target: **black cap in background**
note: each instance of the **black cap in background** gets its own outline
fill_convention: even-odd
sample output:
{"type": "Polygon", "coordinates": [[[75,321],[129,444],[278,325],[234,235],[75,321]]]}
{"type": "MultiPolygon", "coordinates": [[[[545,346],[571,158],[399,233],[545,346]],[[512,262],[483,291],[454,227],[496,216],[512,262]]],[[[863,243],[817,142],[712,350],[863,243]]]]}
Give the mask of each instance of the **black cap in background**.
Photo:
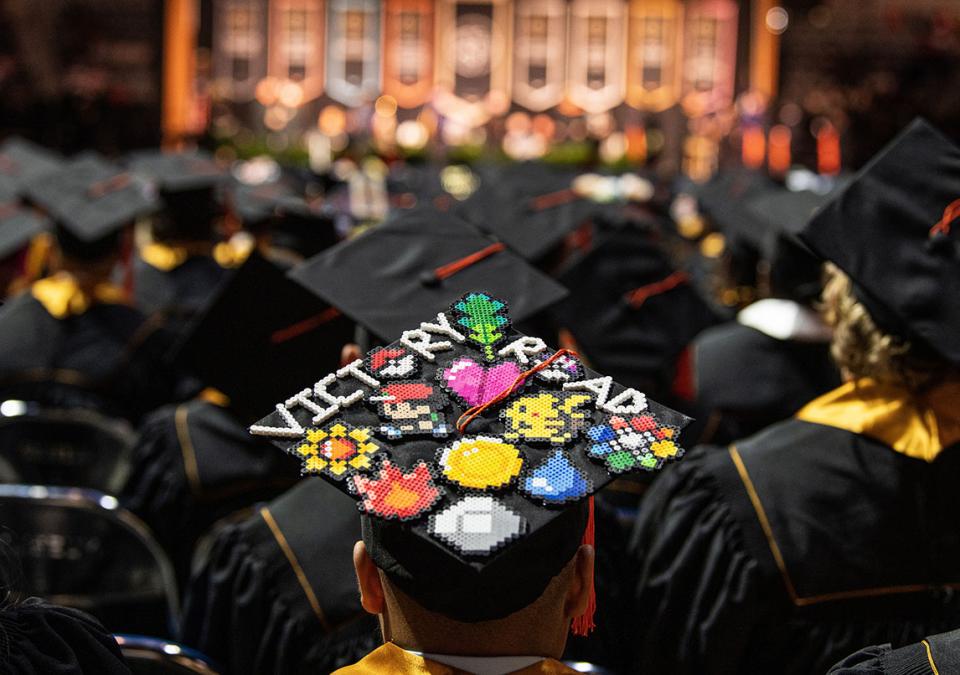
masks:
{"type": "Polygon", "coordinates": [[[310,385],[313,374],[337,367],[342,346],[352,338],[352,324],[321,300],[286,277],[284,271],[253,252],[243,265],[228,275],[195,320],[190,324],[180,345],[177,358],[182,364],[198,374],[204,384],[219,389],[230,398],[230,407],[245,424],[261,416],[263,410],[291,392],[310,385]]]}
{"type": "Polygon", "coordinates": [[[113,163],[87,152],[80,158],[71,160],[52,173],[45,173],[28,182],[26,191],[28,199],[47,213],[56,225],[58,242],[65,253],[82,258],[96,258],[114,250],[118,243],[118,236],[123,228],[134,223],[137,218],[154,213],[160,205],[150,187],[140,179],[113,163]]]}
{"type": "Polygon", "coordinates": [[[5,195],[12,194],[16,196],[22,195],[28,182],[44,174],[54,171],[62,166],[63,158],[55,152],[19,137],[12,137],[0,144],[0,202],[7,201],[5,195]]]}
{"type": "Polygon", "coordinates": [[[9,205],[0,204],[0,259],[10,256],[27,246],[34,237],[49,230],[51,226],[50,220],[30,209],[9,205]]]}
{"type": "Polygon", "coordinates": [[[960,365],[960,221],[960,148],[925,121],[918,118],[881,151],[840,192],[816,213],[799,236],[816,254],[840,267],[855,283],[857,296],[883,330],[929,347],[951,364],[960,365]]]}
{"type": "Polygon", "coordinates": [[[311,259],[290,273],[293,278],[386,341],[395,340],[410,326],[411,318],[435,315],[471,288],[484,288],[508,302],[512,316],[518,321],[531,317],[563,297],[565,289],[502,245],[456,217],[429,207],[418,207],[392,216],[388,221],[349,241],[343,242],[311,259]]]}

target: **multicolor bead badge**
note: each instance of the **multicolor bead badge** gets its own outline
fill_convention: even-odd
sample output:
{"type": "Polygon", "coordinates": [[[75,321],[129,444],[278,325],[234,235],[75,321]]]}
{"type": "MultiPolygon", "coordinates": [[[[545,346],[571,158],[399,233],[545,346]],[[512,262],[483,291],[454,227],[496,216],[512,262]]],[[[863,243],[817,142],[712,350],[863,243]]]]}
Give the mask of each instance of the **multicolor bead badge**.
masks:
{"type": "Polygon", "coordinates": [[[393,382],[382,387],[376,395],[369,398],[371,402],[377,403],[378,414],[383,421],[378,431],[390,439],[397,439],[412,435],[431,435],[435,437],[444,437],[450,434],[453,429],[448,422],[442,409],[448,404],[442,391],[432,384],[418,381],[393,382]]]}
{"type": "Polygon", "coordinates": [[[425,462],[419,462],[407,473],[386,459],[375,477],[360,475],[353,476],[352,487],[361,499],[358,505],[362,512],[388,519],[412,520],[427,512],[440,500],[442,493],[434,482],[431,470],[425,462]]]}
{"type": "Polygon", "coordinates": [[[679,434],[679,429],[669,425],[662,425],[650,414],[629,417],[611,416],[606,423],[594,426],[587,430],[587,437],[591,442],[586,451],[588,456],[602,460],[609,471],[618,474],[639,469],[650,471],[660,469],[665,460],[679,458],[684,453],[675,440],[679,434]]]}
{"type": "Polygon", "coordinates": [[[438,462],[442,475],[451,482],[464,488],[480,490],[494,490],[506,487],[518,476],[523,465],[523,459],[518,448],[498,438],[490,436],[475,436],[462,438],[438,452],[438,462]]]}
{"type": "Polygon", "coordinates": [[[509,404],[501,413],[501,418],[505,425],[504,439],[513,440],[524,440],[528,442],[546,442],[559,445],[567,443],[573,440],[586,423],[590,412],[580,409],[593,399],[587,394],[542,391],[537,393],[524,395],[509,404]]]}
{"type": "Polygon", "coordinates": [[[450,506],[429,517],[428,532],[465,555],[488,555],[502,548],[525,533],[527,526],[526,520],[520,515],[494,497],[487,495],[468,495],[450,506]]]}
{"type": "Polygon", "coordinates": [[[485,404],[512,385],[523,372],[520,366],[514,361],[504,361],[489,365],[483,364],[468,356],[462,356],[455,359],[446,367],[439,371],[439,378],[445,389],[466,406],[476,406],[485,404]]]}
{"type": "Polygon", "coordinates": [[[505,339],[510,327],[510,321],[508,316],[506,303],[483,293],[469,293],[460,300],[453,304],[453,308],[457,316],[457,324],[469,330],[466,335],[467,340],[480,347],[487,360],[492,361],[495,357],[495,347],[505,339]]]}
{"type": "MultiPolygon", "coordinates": [[[[545,383],[561,385],[568,382],[578,381],[584,379],[584,371],[582,365],[577,357],[569,354],[563,354],[545,368],[536,373],[536,377],[545,383]]],[[[550,354],[533,356],[533,365],[536,366],[550,358],[550,354]]]]}
{"type": "Polygon", "coordinates": [[[392,380],[399,379],[410,379],[416,377],[420,370],[420,363],[415,354],[402,346],[377,347],[369,352],[364,359],[364,368],[377,378],[392,380]]]}
{"type": "Polygon", "coordinates": [[[528,472],[521,480],[520,490],[528,496],[541,501],[547,505],[561,505],[577,501],[590,494],[594,491],[593,483],[574,466],[563,450],[554,450],[542,464],[528,472]]]}
{"type": "Polygon", "coordinates": [[[307,430],[304,441],[295,448],[294,453],[303,459],[302,471],[306,474],[324,474],[338,480],[356,472],[372,469],[374,456],[384,456],[383,448],[373,439],[371,430],[361,427],[355,427],[342,422],[335,422],[326,426],[307,430]]]}

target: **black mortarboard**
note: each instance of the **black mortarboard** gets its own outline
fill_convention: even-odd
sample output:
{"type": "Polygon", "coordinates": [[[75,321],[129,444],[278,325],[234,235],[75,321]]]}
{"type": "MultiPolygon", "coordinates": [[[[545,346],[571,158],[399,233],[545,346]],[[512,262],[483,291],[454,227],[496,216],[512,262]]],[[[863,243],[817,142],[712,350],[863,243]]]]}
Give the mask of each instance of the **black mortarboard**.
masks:
{"type": "Polygon", "coordinates": [[[538,261],[563,241],[566,236],[604,209],[603,205],[577,194],[572,187],[577,173],[533,163],[522,163],[504,167],[489,167],[481,172],[480,187],[466,200],[453,206],[453,212],[502,241],[527,260],[538,261]]]}
{"type": "Polygon", "coordinates": [[[718,320],[716,315],[699,293],[685,271],[676,269],[655,238],[639,229],[625,229],[604,238],[593,250],[573,259],[557,278],[571,290],[570,296],[551,310],[560,325],[568,329],[590,362],[601,371],[609,373],[625,384],[641,387],[662,395],[670,383],[676,358],[698,333],[718,320]]]}
{"type": "Polygon", "coordinates": [[[439,212],[431,207],[419,207],[398,213],[382,224],[350,241],[341,243],[311,259],[291,273],[292,277],[386,341],[394,340],[409,326],[410,316],[440,312],[455,299],[471,288],[484,287],[510,303],[515,321],[523,321],[566,295],[565,289],[520,258],[470,225],[449,214],[439,212]]]}
{"type": "Polygon", "coordinates": [[[0,259],[7,257],[25,247],[36,236],[49,229],[50,223],[48,219],[32,210],[11,205],[0,204],[0,259]]]}
{"type": "Polygon", "coordinates": [[[62,157],[56,153],[22,138],[15,137],[7,140],[0,146],[0,202],[6,201],[3,194],[21,195],[28,182],[46,173],[50,173],[63,165],[62,157]]]}
{"type": "Polygon", "coordinates": [[[926,345],[952,364],[960,363],[960,229],[955,220],[960,214],[960,149],[925,121],[918,119],[875,156],[845,188],[815,214],[800,236],[815,253],[839,266],[854,282],[857,296],[883,330],[926,345]]]}
{"type": "Polygon", "coordinates": [[[689,419],[584,367],[572,353],[555,352],[538,339],[514,331],[507,303],[485,292],[471,290],[438,313],[433,305],[410,307],[407,313],[425,322],[409,322],[400,340],[316,381],[312,387],[290,391],[272,413],[250,428],[253,434],[266,437],[302,460],[304,473],[317,474],[357,500],[362,516],[363,539],[373,560],[398,587],[428,609],[465,622],[500,619],[532,603],[572,557],[587,532],[589,497],[619,476],[637,471],[654,471],[682,455],[678,435],[689,419]]]}
{"type": "Polygon", "coordinates": [[[124,226],[131,224],[138,218],[154,212],[159,205],[149,186],[114,163],[89,154],[81,158],[71,160],[55,171],[33,179],[27,185],[27,197],[46,212],[56,224],[59,244],[66,253],[80,257],[97,257],[113,250],[117,243],[117,236],[124,226]]]}
{"type": "Polygon", "coordinates": [[[246,423],[256,419],[263,409],[296,388],[309,385],[314,373],[335,367],[339,363],[341,347],[352,339],[352,326],[335,310],[308,291],[286,278],[284,271],[253,252],[243,265],[227,276],[200,314],[189,326],[179,348],[179,360],[199,375],[204,384],[220,390],[230,398],[231,409],[246,423]]]}
{"type": "Polygon", "coordinates": [[[291,187],[284,182],[278,181],[256,185],[234,184],[228,191],[227,202],[244,227],[250,229],[256,229],[267,225],[274,216],[277,204],[283,199],[294,197],[295,193],[291,187]]]}
{"type": "Polygon", "coordinates": [[[165,216],[164,221],[160,226],[161,236],[178,237],[209,236],[213,219],[222,213],[219,190],[228,178],[227,172],[209,154],[196,151],[178,153],[156,152],[143,152],[132,155],[128,162],[131,171],[146,178],[154,184],[163,203],[165,216]]]}

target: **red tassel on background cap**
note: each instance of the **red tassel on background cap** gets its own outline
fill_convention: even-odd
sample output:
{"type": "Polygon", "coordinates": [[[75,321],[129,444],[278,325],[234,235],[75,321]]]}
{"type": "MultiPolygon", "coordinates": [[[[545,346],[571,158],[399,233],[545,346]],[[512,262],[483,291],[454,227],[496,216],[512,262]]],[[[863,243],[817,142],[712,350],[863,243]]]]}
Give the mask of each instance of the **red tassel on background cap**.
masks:
{"type": "MultiPolygon", "coordinates": [[[[594,619],[596,608],[596,598],[594,581],[592,578],[589,598],[586,610],[579,616],[573,620],[571,629],[573,634],[577,636],[585,637],[591,633],[596,627],[594,619]]],[[[595,528],[594,505],[594,498],[591,494],[588,503],[589,514],[582,540],[582,545],[589,545],[595,547],[595,528]]]]}

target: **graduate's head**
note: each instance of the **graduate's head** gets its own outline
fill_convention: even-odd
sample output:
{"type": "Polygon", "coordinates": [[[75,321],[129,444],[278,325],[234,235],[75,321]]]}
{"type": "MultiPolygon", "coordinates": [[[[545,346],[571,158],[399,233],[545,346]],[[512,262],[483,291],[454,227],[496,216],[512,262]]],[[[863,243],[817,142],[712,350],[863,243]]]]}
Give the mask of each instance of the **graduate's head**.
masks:
{"type": "Polygon", "coordinates": [[[801,234],[804,243],[830,264],[824,298],[826,317],[834,327],[832,353],[848,378],[867,377],[916,389],[957,373],[960,363],[960,259],[960,200],[960,149],[927,123],[918,119],[877,155],[841,191],[814,215],[801,234]]]}
{"type": "Polygon", "coordinates": [[[542,340],[513,331],[507,303],[487,293],[470,291],[390,345],[380,347],[286,399],[250,432],[283,440],[282,447],[302,460],[304,473],[317,474],[358,501],[363,539],[356,547],[355,564],[366,609],[381,616],[386,638],[420,649],[480,653],[537,653],[558,656],[570,626],[583,635],[592,624],[593,495],[625,473],[656,470],[682,455],[678,435],[689,419],[583,366],[574,353],[550,350],[542,340]]]}

